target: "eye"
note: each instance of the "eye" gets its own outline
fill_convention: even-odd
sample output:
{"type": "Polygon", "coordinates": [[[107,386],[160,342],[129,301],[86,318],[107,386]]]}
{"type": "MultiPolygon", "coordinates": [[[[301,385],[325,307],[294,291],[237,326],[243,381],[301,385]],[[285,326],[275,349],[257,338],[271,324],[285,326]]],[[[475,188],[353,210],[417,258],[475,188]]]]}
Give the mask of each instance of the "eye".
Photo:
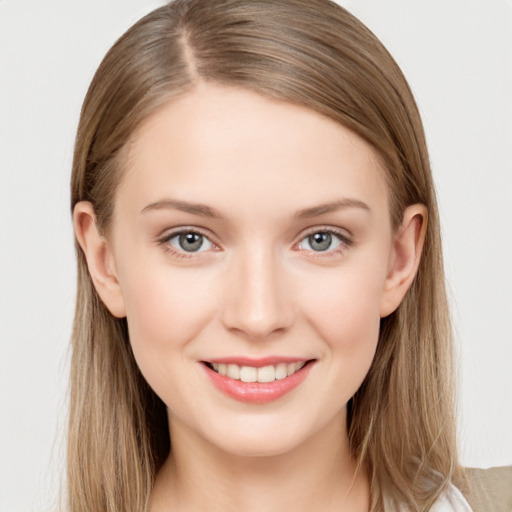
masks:
{"type": "Polygon", "coordinates": [[[311,233],[300,241],[298,245],[299,249],[317,252],[327,252],[334,251],[342,246],[351,245],[348,239],[342,235],[332,231],[324,230],[322,231],[318,231],[311,233]]]}
{"type": "Polygon", "coordinates": [[[214,248],[214,244],[205,236],[199,233],[192,231],[187,231],[172,235],[166,240],[174,249],[188,253],[201,252],[214,248]]]}

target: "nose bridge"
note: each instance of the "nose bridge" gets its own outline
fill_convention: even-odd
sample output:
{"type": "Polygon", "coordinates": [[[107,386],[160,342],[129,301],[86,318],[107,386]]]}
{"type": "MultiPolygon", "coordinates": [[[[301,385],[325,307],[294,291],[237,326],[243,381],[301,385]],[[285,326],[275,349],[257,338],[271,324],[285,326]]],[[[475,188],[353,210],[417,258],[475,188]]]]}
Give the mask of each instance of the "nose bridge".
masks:
{"type": "Polygon", "coordinates": [[[286,284],[286,277],[279,258],[270,246],[262,244],[253,244],[250,249],[241,251],[235,258],[230,269],[230,276],[224,312],[224,321],[227,327],[244,333],[251,338],[262,338],[276,331],[283,330],[289,326],[292,320],[293,310],[291,293],[286,284]]]}

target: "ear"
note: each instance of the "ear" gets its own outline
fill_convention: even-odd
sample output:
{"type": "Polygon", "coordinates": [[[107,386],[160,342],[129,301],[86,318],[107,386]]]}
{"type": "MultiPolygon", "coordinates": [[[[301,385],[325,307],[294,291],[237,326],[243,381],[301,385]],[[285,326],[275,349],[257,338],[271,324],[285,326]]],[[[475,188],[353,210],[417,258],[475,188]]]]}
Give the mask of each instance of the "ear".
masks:
{"type": "Polygon", "coordinates": [[[107,240],[98,230],[96,217],[92,203],[85,201],[80,201],[75,207],[73,213],[73,220],[75,235],[86,259],[90,276],[97,292],[102,300],[113,316],[121,318],[126,316],[126,311],[123,294],[117,277],[113,252],[107,240]]]}
{"type": "Polygon", "coordinates": [[[414,204],[405,209],[402,223],[394,238],[389,267],[380,306],[380,318],[386,317],[397,309],[402,300],[413,281],[419,265],[427,227],[427,207],[422,204],[414,204]]]}

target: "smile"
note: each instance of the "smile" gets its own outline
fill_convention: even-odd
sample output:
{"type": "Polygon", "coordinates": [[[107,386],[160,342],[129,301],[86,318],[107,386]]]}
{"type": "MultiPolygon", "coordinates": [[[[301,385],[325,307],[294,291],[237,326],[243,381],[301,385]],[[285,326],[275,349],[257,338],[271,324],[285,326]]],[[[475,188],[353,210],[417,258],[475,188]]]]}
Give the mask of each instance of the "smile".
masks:
{"type": "Polygon", "coordinates": [[[252,362],[238,361],[238,364],[232,360],[224,360],[224,362],[216,361],[202,361],[202,365],[211,383],[219,390],[228,396],[242,402],[257,404],[267,403],[276,400],[294,389],[306,379],[316,360],[287,360],[275,361],[263,360],[252,362]]]}
{"type": "Polygon", "coordinates": [[[257,368],[252,366],[240,366],[236,364],[214,363],[207,363],[214,371],[229,378],[248,383],[254,382],[267,383],[283,379],[292,375],[303,367],[307,362],[303,362],[284,363],[280,363],[276,365],[270,365],[257,368]]]}

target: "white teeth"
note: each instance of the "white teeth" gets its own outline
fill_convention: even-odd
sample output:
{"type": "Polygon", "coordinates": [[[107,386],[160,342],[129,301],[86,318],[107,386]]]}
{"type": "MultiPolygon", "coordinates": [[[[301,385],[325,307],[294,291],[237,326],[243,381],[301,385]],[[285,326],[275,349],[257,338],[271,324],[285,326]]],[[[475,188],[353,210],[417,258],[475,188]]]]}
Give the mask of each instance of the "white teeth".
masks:
{"type": "Polygon", "coordinates": [[[256,382],[257,380],[257,369],[253,367],[246,366],[242,366],[240,369],[240,380],[243,382],[256,382]]]}
{"type": "Polygon", "coordinates": [[[234,379],[239,379],[240,377],[240,367],[237,365],[233,364],[229,364],[228,366],[227,364],[227,371],[226,375],[231,378],[234,379]]]}
{"type": "Polygon", "coordinates": [[[270,365],[262,367],[239,366],[235,364],[211,363],[212,368],[220,374],[236,380],[249,383],[254,382],[267,383],[286,378],[292,375],[306,364],[305,362],[297,362],[293,363],[280,363],[276,365],[270,365]]]}
{"type": "Polygon", "coordinates": [[[258,368],[258,379],[257,377],[258,382],[273,382],[275,379],[275,370],[274,366],[264,366],[266,367],[262,367],[258,368]]]}
{"type": "Polygon", "coordinates": [[[287,375],[291,375],[291,374],[295,373],[296,369],[296,363],[289,363],[287,366],[287,375]]]}
{"type": "Polygon", "coordinates": [[[287,364],[285,363],[281,363],[276,366],[275,374],[275,378],[280,380],[286,377],[287,377],[287,364]]]}

